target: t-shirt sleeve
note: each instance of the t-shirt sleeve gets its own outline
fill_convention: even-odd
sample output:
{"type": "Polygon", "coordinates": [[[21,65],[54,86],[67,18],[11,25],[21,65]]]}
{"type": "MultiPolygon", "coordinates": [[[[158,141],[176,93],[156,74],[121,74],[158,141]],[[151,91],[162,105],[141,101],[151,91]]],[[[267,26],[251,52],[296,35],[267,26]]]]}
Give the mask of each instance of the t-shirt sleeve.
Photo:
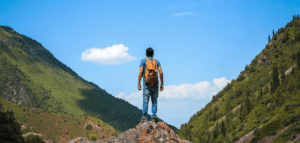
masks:
{"type": "Polygon", "coordinates": [[[143,58],[140,63],[140,66],[138,67],[145,66],[145,60],[143,58]]]}
{"type": "Polygon", "coordinates": [[[161,63],[157,60],[156,59],[157,65],[157,67],[161,67],[161,63]]]}

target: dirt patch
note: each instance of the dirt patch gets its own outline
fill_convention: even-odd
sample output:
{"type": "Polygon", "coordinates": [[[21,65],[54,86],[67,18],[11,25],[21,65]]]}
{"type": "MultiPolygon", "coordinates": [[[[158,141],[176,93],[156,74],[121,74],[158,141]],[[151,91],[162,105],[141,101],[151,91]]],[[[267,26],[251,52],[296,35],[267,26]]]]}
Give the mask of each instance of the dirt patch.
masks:
{"type": "Polygon", "coordinates": [[[219,123],[226,118],[227,115],[226,115],[223,117],[218,121],[219,123]]]}
{"type": "Polygon", "coordinates": [[[44,136],[42,135],[37,133],[31,132],[24,134],[21,136],[25,137],[31,134],[40,136],[44,136]]]}
{"type": "Polygon", "coordinates": [[[269,75],[273,72],[271,71],[267,74],[269,75]]]}
{"type": "Polygon", "coordinates": [[[210,132],[214,127],[214,126],[210,128],[209,131],[210,132]]]}
{"type": "Polygon", "coordinates": [[[234,112],[239,108],[242,106],[240,105],[237,106],[237,107],[232,110],[232,112],[234,112]]]}
{"type": "Polygon", "coordinates": [[[46,143],[53,143],[53,141],[49,139],[44,139],[42,140],[46,143]]]}
{"type": "Polygon", "coordinates": [[[257,142],[258,143],[271,143],[274,139],[288,128],[289,128],[290,125],[286,127],[275,135],[270,136],[262,138],[262,139],[257,142]]]}
{"type": "Polygon", "coordinates": [[[25,129],[25,128],[28,126],[24,124],[21,126],[21,130],[25,129]]]}
{"type": "Polygon", "coordinates": [[[294,65],[285,71],[285,75],[287,75],[291,73],[292,69],[295,65],[294,63],[294,65]]]}
{"type": "Polygon", "coordinates": [[[253,137],[253,134],[255,129],[254,129],[242,137],[237,141],[234,143],[249,143],[253,137]]]}

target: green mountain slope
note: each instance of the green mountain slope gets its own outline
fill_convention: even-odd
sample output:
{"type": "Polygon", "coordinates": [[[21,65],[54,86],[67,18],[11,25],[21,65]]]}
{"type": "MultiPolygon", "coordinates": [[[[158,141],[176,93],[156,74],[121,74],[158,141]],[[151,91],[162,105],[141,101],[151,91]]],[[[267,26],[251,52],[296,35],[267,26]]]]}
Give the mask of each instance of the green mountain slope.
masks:
{"type": "MultiPolygon", "coordinates": [[[[92,138],[92,136],[95,136],[95,140],[99,140],[104,138],[108,138],[119,133],[111,126],[104,122],[99,119],[91,117],[86,118],[82,116],[74,116],[56,113],[49,112],[38,108],[22,106],[11,102],[4,99],[0,97],[0,112],[13,111],[13,115],[10,117],[15,117],[15,121],[21,125],[22,125],[21,134],[24,137],[25,141],[35,136],[41,136],[41,139],[46,140],[50,140],[54,142],[63,143],[67,142],[75,138],[79,137],[85,137],[92,138]],[[87,128],[86,129],[87,125],[92,126],[92,128],[87,128]],[[3,111],[1,109],[3,105],[3,111]],[[38,135],[34,135],[34,133],[38,135]]],[[[0,136],[5,132],[0,131],[0,136]]],[[[5,127],[5,129],[9,130],[9,127],[5,127]]]]}
{"type": "Polygon", "coordinates": [[[178,133],[180,137],[192,141],[211,143],[220,142],[234,142],[240,139],[251,140],[251,142],[256,142],[269,136],[275,138],[272,142],[280,143],[295,139],[298,133],[300,137],[300,90],[300,62],[300,55],[299,51],[300,47],[300,25],[299,14],[283,28],[278,29],[278,31],[273,33],[273,37],[262,51],[252,61],[249,65],[246,65],[245,70],[241,72],[238,78],[234,80],[215,96],[212,99],[207,105],[191,117],[188,123],[182,124],[178,133]],[[245,136],[248,133],[254,137],[245,136]]]}
{"type": "MultiPolygon", "coordinates": [[[[141,114],[141,110],[125,101],[121,99],[116,98],[96,85],[83,79],[68,67],[55,58],[52,54],[39,43],[32,39],[16,32],[12,28],[5,26],[0,26],[0,97],[23,106],[30,106],[59,114],[64,114],[68,115],[92,117],[100,119],[110,125],[118,131],[124,131],[130,128],[132,128],[140,122],[141,114]]],[[[177,130],[175,126],[170,126],[173,130],[177,130]]]]}

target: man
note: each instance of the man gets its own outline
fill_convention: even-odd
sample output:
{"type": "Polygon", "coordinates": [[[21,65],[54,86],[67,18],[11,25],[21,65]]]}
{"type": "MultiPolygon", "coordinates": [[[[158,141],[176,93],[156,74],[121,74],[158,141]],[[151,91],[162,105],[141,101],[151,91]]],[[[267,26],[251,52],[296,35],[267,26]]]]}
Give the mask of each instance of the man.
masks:
{"type": "MultiPolygon", "coordinates": [[[[147,83],[150,81],[146,82],[145,80],[146,74],[145,76],[146,65],[150,64],[156,66],[153,68],[158,69],[160,77],[161,83],[160,90],[162,91],[164,90],[163,77],[163,73],[161,67],[161,65],[159,61],[155,59],[153,59],[154,51],[150,46],[146,51],[146,54],[147,58],[141,60],[140,67],[139,75],[138,80],[138,90],[141,90],[141,86],[140,82],[142,77],[143,77],[143,107],[142,114],[141,123],[143,123],[147,121],[147,119],[146,114],[147,116],[149,98],[151,97],[152,103],[152,112],[151,121],[156,122],[157,122],[157,114],[156,116],[157,108],[158,88],[159,83],[157,79],[156,82],[158,83],[147,83]]],[[[156,73],[157,76],[157,69],[156,71],[154,70],[156,73]]],[[[146,79],[147,80],[148,76],[146,79]]]]}

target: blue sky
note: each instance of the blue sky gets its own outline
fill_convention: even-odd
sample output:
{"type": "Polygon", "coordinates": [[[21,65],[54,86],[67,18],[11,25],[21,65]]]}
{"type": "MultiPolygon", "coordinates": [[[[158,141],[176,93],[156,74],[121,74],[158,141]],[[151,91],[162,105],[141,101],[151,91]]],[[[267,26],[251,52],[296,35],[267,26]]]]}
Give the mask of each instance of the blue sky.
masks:
{"type": "Polygon", "coordinates": [[[145,57],[145,50],[149,47],[154,48],[154,58],[160,60],[164,76],[165,91],[159,93],[157,115],[165,121],[179,128],[181,124],[188,122],[189,118],[207,104],[215,94],[223,88],[227,82],[237,78],[239,74],[252,59],[263,50],[273,29],[276,30],[286,25],[292,18],[293,14],[300,14],[300,1],[268,0],[255,0],[251,1],[241,0],[190,0],[178,1],[174,0],[156,1],[117,1],[78,1],[72,0],[56,1],[33,0],[29,1],[14,0],[10,1],[0,1],[0,25],[10,26],[18,32],[38,41],[59,60],[71,68],[83,78],[96,84],[114,96],[124,99],[141,109],[142,105],[142,94],[137,88],[137,83],[140,60],[145,57]]]}

